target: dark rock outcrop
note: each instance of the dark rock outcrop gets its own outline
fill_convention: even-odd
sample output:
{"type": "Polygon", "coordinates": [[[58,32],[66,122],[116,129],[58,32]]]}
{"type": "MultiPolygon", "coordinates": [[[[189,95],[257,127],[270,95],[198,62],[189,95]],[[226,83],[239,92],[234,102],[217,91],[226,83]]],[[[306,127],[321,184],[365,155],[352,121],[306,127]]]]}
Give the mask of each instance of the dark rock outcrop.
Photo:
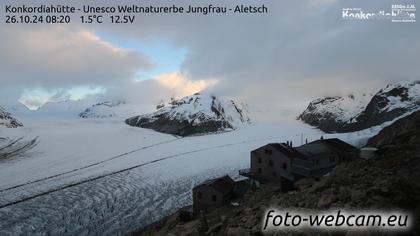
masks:
{"type": "Polygon", "coordinates": [[[3,107],[0,107],[0,126],[3,126],[7,128],[15,128],[23,126],[23,124],[15,118],[13,117],[11,113],[7,112],[3,107]]]}

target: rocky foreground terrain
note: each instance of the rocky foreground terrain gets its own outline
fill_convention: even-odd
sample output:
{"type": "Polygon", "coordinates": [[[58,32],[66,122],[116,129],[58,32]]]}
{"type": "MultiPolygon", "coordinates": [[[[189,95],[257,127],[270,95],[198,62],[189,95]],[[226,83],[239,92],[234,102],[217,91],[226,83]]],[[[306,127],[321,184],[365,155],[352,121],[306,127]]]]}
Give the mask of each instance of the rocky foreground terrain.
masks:
{"type": "MultiPolygon", "coordinates": [[[[317,181],[310,179],[303,179],[295,184],[296,190],[285,193],[281,193],[276,187],[264,185],[259,189],[247,193],[244,198],[238,201],[239,206],[228,205],[207,215],[205,220],[201,218],[185,223],[180,222],[178,212],[144,229],[133,234],[136,235],[262,235],[261,227],[265,210],[274,206],[280,208],[296,208],[300,210],[307,210],[312,209],[321,210],[341,208],[349,210],[380,209],[390,209],[395,208],[407,210],[417,217],[412,230],[408,235],[420,235],[419,217],[420,205],[420,110],[402,119],[385,129],[376,136],[369,140],[369,144],[377,147],[376,156],[368,160],[362,159],[340,164],[328,175],[317,181]]],[[[369,232],[342,232],[337,235],[382,235],[369,232]]],[[[301,235],[330,235],[330,233],[321,231],[317,232],[300,232],[301,235]]],[[[277,235],[292,235],[293,233],[278,232],[277,235]]]]}
{"type": "Polygon", "coordinates": [[[353,132],[369,128],[393,120],[406,114],[420,109],[420,81],[412,81],[410,82],[403,82],[390,84],[380,90],[372,96],[366,94],[330,97],[321,98],[310,102],[307,109],[297,118],[308,124],[316,127],[326,132],[353,132]]]}
{"type": "Polygon", "coordinates": [[[169,106],[159,105],[157,111],[151,114],[136,116],[125,120],[127,125],[152,129],[159,132],[172,134],[182,136],[186,136],[198,134],[203,134],[230,130],[234,129],[243,124],[250,122],[249,118],[244,107],[240,106],[233,101],[226,101],[213,96],[201,94],[193,94],[195,95],[185,97],[181,99],[171,101],[169,106]]]}

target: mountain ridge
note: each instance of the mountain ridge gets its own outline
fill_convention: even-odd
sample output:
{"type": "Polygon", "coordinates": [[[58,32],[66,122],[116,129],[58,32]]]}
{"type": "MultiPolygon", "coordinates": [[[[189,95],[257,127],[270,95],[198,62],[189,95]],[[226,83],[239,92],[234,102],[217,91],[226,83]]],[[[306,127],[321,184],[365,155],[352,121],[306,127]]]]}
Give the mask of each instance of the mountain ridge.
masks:
{"type": "Polygon", "coordinates": [[[403,82],[388,84],[385,88],[381,89],[368,100],[369,96],[365,95],[364,97],[356,99],[349,99],[345,97],[326,97],[313,100],[303,112],[297,118],[310,125],[318,128],[325,132],[331,133],[336,132],[341,133],[358,131],[390,121],[402,116],[410,112],[417,111],[420,107],[420,80],[403,82]],[[353,102],[348,103],[349,100],[353,102]]]}
{"type": "Polygon", "coordinates": [[[79,118],[90,119],[95,119],[116,118],[121,118],[125,119],[136,114],[136,107],[124,101],[120,100],[107,100],[109,101],[99,102],[85,109],[78,114],[79,118]]]}
{"type": "Polygon", "coordinates": [[[133,126],[152,129],[159,132],[172,134],[182,136],[187,136],[197,134],[201,134],[224,131],[235,129],[242,125],[250,122],[247,112],[246,107],[237,105],[233,100],[225,101],[213,96],[205,95],[197,93],[180,99],[173,99],[168,106],[158,105],[159,109],[155,112],[149,114],[136,116],[129,118],[125,120],[126,124],[133,126]]]}

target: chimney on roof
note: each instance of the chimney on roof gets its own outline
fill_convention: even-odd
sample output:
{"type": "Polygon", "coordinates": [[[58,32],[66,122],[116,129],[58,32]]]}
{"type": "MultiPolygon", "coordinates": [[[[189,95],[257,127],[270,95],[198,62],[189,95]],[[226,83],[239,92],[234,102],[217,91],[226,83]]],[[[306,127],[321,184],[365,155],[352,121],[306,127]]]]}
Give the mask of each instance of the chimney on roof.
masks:
{"type": "Polygon", "coordinates": [[[290,143],[290,147],[293,147],[293,144],[291,140],[290,143]]]}
{"type": "Polygon", "coordinates": [[[290,147],[289,146],[289,141],[287,141],[286,144],[286,146],[290,147]]]}
{"type": "Polygon", "coordinates": [[[320,140],[323,140],[324,138],[325,137],[321,136],[320,140]]]}
{"type": "Polygon", "coordinates": [[[306,137],[305,142],[306,145],[308,143],[308,139],[306,137]]]}

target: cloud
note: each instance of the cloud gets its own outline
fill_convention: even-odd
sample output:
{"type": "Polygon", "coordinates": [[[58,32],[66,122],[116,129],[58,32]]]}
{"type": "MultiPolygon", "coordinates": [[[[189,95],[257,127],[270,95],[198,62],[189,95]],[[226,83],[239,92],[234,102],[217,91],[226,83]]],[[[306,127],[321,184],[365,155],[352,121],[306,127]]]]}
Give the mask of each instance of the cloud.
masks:
{"type": "Polygon", "coordinates": [[[2,81],[10,85],[28,88],[35,87],[52,88],[81,85],[109,84],[124,79],[131,78],[140,69],[146,69],[152,66],[151,62],[140,53],[117,47],[97,37],[93,31],[79,27],[61,26],[35,26],[31,27],[5,26],[0,29],[0,70],[2,74],[2,81]]]}
{"type": "MultiPolygon", "coordinates": [[[[420,33],[417,29],[419,23],[393,23],[387,20],[365,21],[346,21],[341,18],[341,9],[347,7],[358,7],[368,10],[378,11],[383,10],[389,11],[395,2],[390,0],[378,1],[348,0],[264,1],[258,0],[238,1],[219,2],[209,1],[201,1],[195,5],[205,6],[209,4],[218,5],[253,4],[257,5],[264,4],[269,8],[269,13],[262,15],[196,15],[184,16],[162,15],[157,16],[141,15],[136,19],[138,30],[133,30],[131,26],[118,26],[100,25],[101,29],[123,35],[151,40],[162,38],[170,40],[175,44],[187,48],[186,58],[181,69],[182,73],[194,80],[204,80],[218,78],[218,82],[211,90],[224,96],[241,96],[245,100],[250,100],[258,106],[269,107],[272,101],[289,106],[300,106],[302,100],[307,103],[312,99],[322,96],[343,91],[374,90],[392,81],[416,79],[420,78],[420,68],[417,64],[420,59],[420,33]],[[250,99],[250,94],[260,94],[250,99]],[[291,86],[297,83],[301,86],[291,86]],[[284,94],[288,95],[286,100],[284,94]]],[[[177,1],[178,5],[188,5],[191,1],[177,1]]],[[[161,1],[154,1],[154,4],[166,4],[161,1]]]]}
{"type": "MultiPolygon", "coordinates": [[[[99,85],[111,82],[112,94],[130,97],[138,101],[180,93],[186,93],[217,77],[217,83],[207,88],[222,96],[239,97],[257,107],[288,111],[294,108],[300,108],[310,100],[320,96],[344,93],[354,90],[374,90],[388,82],[397,80],[416,79],[420,78],[420,47],[418,23],[393,23],[387,20],[367,21],[348,21],[341,19],[341,9],[345,7],[358,7],[375,11],[388,10],[395,1],[334,0],[274,1],[269,0],[195,1],[179,0],[176,4],[186,6],[190,4],[205,6],[209,5],[264,4],[269,8],[268,14],[258,15],[231,14],[223,15],[160,15],[142,14],[136,15],[136,24],[117,25],[103,24],[86,26],[74,25],[66,29],[54,28],[47,30],[41,27],[31,27],[29,31],[10,29],[11,34],[0,34],[1,40],[7,40],[2,49],[6,52],[1,58],[16,51],[18,56],[8,64],[1,63],[0,68],[11,82],[16,77],[20,84],[28,85],[42,83],[46,85],[67,86],[87,82],[99,85]],[[135,83],[121,78],[130,77],[137,68],[149,68],[151,63],[142,55],[110,44],[95,36],[94,32],[103,32],[117,37],[151,41],[164,39],[176,47],[186,48],[187,53],[179,71],[187,82],[175,74],[163,75],[153,80],[135,83]],[[39,45],[46,48],[36,51],[39,45]],[[42,46],[45,40],[50,46],[42,46]]],[[[138,4],[168,5],[167,1],[158,0],[150,1],[145,0],[138,4]]],[[[116,5],[115,1],[100,1],[101,5],[116,5]]],[[[117,4],[133,4],[133,0],[125,0],[117,4]]],[[[93,0],[89,5],[96,5],[93,0]]]]}
{"type": "Polygon", "coordinates": [[[181,97],[193,94],[201,91],[215,85],[218,81],[216,79],[202,80],[188,80],[185,76],[178,72],[168,73],[160,75],[156,78],[159,84],[168,89],[172,91],[171,94],[174,94],[175,97],[181,97]]]}
{"type": "Polygon", "coordinates": [[[243,82],[258,83],[275,80],[302,80],[310,78],[315,82],[319,79],[332,77],[355,80],[362,82],[367,79],[387,81],[403,77],[407,78],[420,75],[420,69],[415,65],[420,53],[417,39],[420,35],[419,31],[415,29],[417,24],[396,24],[388,21],[368,22],[349,22],[341,19],[341,8],[345,6],[364,6],[375,9],[389,9],[391,5],[386,2],[368,5],[359,1],[341,2],[320,5],[313,7],[309,4],[304,4],[299,1],[282,1],[270,4],[270,15],[241,18],[241,17],[227,19],[219,18],[204,25],[203,30],[193,27],[190,32],[187,28],[180,36],[181,40],[187,40],[190,46],[190,51],[183,68],[188,71],[193,78],[222,77],[232,81],[235,86],[243,82]]]}
{"type": "Polygon", "coordinates": [[[217,80],[189,80],[186,76],[179,72],[172,72],[159,75],[155,79],[139,80],[127,80],[115,87],[108,88],[108,91],[100,96],[99,99],[115,99],[127,101],[130,103],[135,104],[140,106],[153,107],[161,101],[168,101],[172,98],[179,98],[199,92],[205,91],[206,90],[217,84],[217,80]]]}
{"type": "Polygon", "coordinates": [[[335,3],[338,1],[336,0],[308,0],[309,4],[313,6],[317,6],[325,4],[330,4],[335,3]]]}

